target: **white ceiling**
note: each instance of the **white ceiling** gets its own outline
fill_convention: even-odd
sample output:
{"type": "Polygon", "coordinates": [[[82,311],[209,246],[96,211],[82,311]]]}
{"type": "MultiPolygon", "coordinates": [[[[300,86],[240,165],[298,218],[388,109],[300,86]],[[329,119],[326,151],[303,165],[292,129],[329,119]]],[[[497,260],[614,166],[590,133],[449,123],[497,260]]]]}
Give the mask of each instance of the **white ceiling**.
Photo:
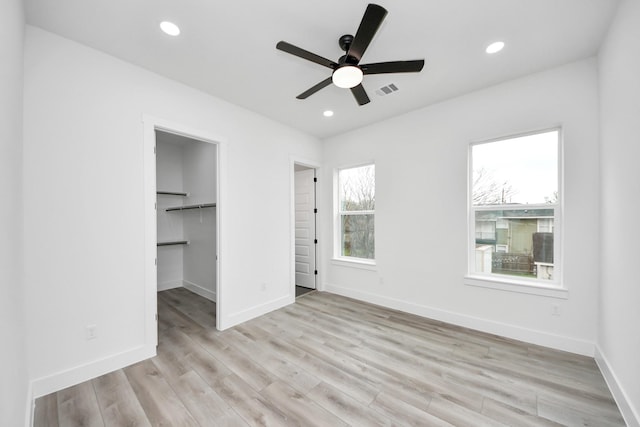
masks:
{"type": "Polygon", "coordinates": [[[336,41],[342,34],[355,34],[368,2],[363,0],[241,0],[229,1],[195,0],[26,0],[27,22],[79,42],[226,100],[321,138],[338,134],[418,108],[507,80],[595,55],[617,5],[617,0],[382,0],[377,2],[390,12],[362,59],[363,63],[425,58],[425,70],[416,74],[367,75],[363,83],[372,102],[359,108],[349,90],[329,86],[305,100],[296,100],[297,95],[330,75],[329,69],[276,50],[276,42],[283,40],[335,61],[343,54],[336,41]],[[158,25],[165,19],[180,25],[182,34],[174,39],[161,32],[158,25]],[[494,40],[506,41],[506,49],[491,57],[483,51],[494,40]],[[401,90],[385,97],[376,96],[375,89],[393,82],[401,90]],[[321,114],[326,108],[335,111],[334,117],[326,118],[321,114]]]}

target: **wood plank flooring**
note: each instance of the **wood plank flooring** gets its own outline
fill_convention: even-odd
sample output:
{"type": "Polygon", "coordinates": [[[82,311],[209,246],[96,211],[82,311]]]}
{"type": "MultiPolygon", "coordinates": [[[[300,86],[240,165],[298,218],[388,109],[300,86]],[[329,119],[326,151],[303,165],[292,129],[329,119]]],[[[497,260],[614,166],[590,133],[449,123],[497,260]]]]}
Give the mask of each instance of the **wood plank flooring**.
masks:
{"type": "Polygon", "coordinates": [[[213,328],[216,305],[182,288],[159,292],[159,341],[158,356],[36,400],[35,426],[349,426],[624,426],[623,419],[593,359],[539,347],[438,322],[317,291],[304,296],[294,304],[220,333],[213,328]]]}

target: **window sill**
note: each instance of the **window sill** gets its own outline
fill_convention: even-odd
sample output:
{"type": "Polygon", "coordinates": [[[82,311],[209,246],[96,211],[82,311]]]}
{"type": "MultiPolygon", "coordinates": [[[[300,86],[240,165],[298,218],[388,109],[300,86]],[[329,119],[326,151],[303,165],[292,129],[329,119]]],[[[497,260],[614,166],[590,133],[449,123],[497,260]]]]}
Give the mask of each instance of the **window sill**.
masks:
{"type": "Polygon", "coordinates": [[[347,258],[344,257],[340,258],[331,258],[331,264],[339,266],[356,268],[374,271],[378,270],[374,260],[368,260],[356,258],[347,258]]]}
{"type": "Polygon", "coordinates": [[[481,287],[504,291],[529,294],[562,299],[568,299],[569,294],[568,289],[559,286],[528,283],[524,283],[520,281],[505,279],[497,279],[493,277],[475,276],[464,276],[464,285],[481,287]]]}

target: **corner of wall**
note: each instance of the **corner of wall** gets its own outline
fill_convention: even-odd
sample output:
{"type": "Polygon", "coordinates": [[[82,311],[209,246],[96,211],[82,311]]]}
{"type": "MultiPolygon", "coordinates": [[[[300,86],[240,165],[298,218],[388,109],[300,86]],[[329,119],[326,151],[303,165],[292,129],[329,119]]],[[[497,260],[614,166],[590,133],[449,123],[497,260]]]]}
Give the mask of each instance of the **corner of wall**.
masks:
{"type": "Polygon", "coordinates": [[[628,426],[640,426],[640,370],[637,362],[640,345],[635,328],[640,317],[636,307],[640,292],[635,281],[628,279],[634,276],[634,263],[640,255],[640,251],[634,239],[629,237],[628,224],[635,219],[635,213],[640,199],[636,190],[638,178],[637,160],[640,150],[634,142],[640,130],[637,119],[640,109],[637,101],[640,94],[637,78],[640,67],[640,58],[636,55],[628,55],[629,51],[635,49],[640,32],[640,3],[632,0],[621,0],[598,53],[598,62],[600,173],[600,258],[598,333],[595,359],[628,426]]]}
{"type": "Polygon", "coordinates": [[[628,427],[640,427],[640,413],[638,412],[638,408],[634,408],[631,400],[620,384],[617,377],[602,350],[597,343],[595,349],[595,360],[611,392],[628,427]]]}

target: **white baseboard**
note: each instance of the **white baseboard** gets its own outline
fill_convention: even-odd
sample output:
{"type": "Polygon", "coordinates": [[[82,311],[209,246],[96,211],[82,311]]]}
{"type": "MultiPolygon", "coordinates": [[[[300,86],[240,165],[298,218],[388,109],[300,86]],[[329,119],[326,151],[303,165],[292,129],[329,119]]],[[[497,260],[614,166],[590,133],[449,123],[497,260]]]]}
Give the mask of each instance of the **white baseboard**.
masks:
{"type": "Polygon", "coordinates": [[[413,314],[424,317],[452,324],[533,344],[587,356],[594,357],[594,343],[578,339],[520,327],[508,324],[475,317],[396,299],[325,283],[323,287],[325,291],[413,314]]]}
{"type": "Polygon", "coordinates": [[[183,286],[183,281],[181,280],[170,280],[172,281],[167,281],[160,283],[157,284],[157,290],[159,291],[163,291],[171,289],[178,288],[183,286]]]}
{"type": "Polygon", "coordinates": [[[227,316],[222,316],[220,320],[220,330],[224,330],[278,309],[295,302],[295,296],[287,295],[286,296],[274,299],[274,300],[248,308],[239,312],[233,313],[227,316]]]}
{"type": "Polygon", "coordinates": [[[611,367],[607,359],[598,345],[595,346],[595,359],[612,394],[625,421],[628,427],[640,427],[640,408],[634,408],[632,402],[628,397],[611,367]]]}
{"type": "Polygon", "coordinates": [[[203,287],[187,280],[182,280],[182,286],[191,291],[211,301],[216,302],[216,292],[203,287]]]}
{"type": "Polygon", "coordinates": [[[97,377],[152,357],[156,356],[156,348],[154,344],[151,346],[142,346],[70,369],[66,370],[44,377],[32,380],[30,385],[32,401],[37,398],[63,389],[97,377]]]}

